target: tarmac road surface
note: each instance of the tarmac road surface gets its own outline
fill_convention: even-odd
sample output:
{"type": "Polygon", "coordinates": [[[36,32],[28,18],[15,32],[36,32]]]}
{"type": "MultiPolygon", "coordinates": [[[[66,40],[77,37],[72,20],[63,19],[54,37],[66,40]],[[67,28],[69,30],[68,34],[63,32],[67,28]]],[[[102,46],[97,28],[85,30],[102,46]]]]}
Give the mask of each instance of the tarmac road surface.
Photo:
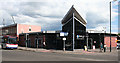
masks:
{"type": "Polygon", "coordinates": [[[112,55],[102,55],[102,52],[101,55],[93,55],[95,54],[90,55],[88,52],[88,55],[84,54],[63,54],[59,53],[45,52],[34,52],[30,51],[16,50],[2,50],[2,61],[118,61],[118,55],[117,54],[115,55],[116,54],[112,55]]]}

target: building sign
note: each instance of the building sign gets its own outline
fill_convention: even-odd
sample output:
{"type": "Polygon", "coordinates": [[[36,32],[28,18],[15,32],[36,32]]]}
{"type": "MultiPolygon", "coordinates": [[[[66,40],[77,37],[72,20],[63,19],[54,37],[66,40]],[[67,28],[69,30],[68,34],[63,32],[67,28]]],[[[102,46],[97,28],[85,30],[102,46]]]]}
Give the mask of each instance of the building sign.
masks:
{"type": "Polygon", "coordinates": [[[68,36],[68,32],[60,32],[60,36],[68,36]]]}
{"type": "Polygon", "coordinates": [[[64,32],[62,32],[61,31],[60,36],[64,36],[64,32]]]}
{"type": "Polygon", "coordinates": [[[80,35],[77,35],[77,39],[84,39],[84,36],[80,35]]]}
{"type": "Polygon", "coordinates": [[[66,40],[66,38],[63,38],[63,40],[66,40]]]}

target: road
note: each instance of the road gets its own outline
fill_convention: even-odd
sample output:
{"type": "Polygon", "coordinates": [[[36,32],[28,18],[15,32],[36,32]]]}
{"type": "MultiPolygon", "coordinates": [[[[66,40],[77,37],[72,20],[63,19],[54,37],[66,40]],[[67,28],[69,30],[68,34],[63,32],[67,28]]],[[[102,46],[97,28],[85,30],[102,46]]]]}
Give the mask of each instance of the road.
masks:
{"type": "Polygon", "coordinates": [[[80,54],[82,55],[78,54],[64,54],[58,53],[44,52],[34,52],[30,51],[16,50],[2,50],[2,61],[118,61],[118,55],[102,55],[102,52],[101,55],[93,55],[87,54],[89,55],[85,54],[80,54]]]}
{"type": "Polygon", "coordinates": [[[120,50],[118,50],[118,59],[120,62],[120,50]]]}

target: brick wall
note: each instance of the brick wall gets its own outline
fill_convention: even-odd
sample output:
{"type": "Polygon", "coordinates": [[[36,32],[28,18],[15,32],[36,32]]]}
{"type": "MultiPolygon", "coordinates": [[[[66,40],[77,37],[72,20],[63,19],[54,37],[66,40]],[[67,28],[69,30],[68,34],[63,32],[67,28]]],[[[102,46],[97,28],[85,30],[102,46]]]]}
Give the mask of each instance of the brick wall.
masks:
{"type": "Polygon", "coordinates": [[[18,30],[17,31],[18,35],[21,33],[25,33],[36,32],[40,32],[41,30],[41,26],[31,25],[21,24],[16,25],[18,26],[18,30]],[[29,28],[31,28],[31,31],[29,31],[29,28]]]}
{"type": "MultiPolygon", "coordinates": [[[[111,36],[111,47],[116,47],[117,46],[116,39],[117,41],[117,37],[115,37],[111,36]]],[[[107,36],[103,38],[105,39],[104,42],[107,46],[108,47],[110,47],[110,37],[107,36]]]]}

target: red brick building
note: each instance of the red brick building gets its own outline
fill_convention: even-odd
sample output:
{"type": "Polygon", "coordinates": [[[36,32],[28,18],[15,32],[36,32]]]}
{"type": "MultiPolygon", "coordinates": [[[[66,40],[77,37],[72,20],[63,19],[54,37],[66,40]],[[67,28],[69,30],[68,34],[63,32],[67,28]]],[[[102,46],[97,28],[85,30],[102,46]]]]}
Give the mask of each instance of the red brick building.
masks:
{"type": "MultiPolygon", "coordinates": [[[[111,39],[111,47],[117,47],[117,41],[116,43],[117,37],[118,36],[112,36],[111,39]]],[[[104,42],[108,48],[109,46],[110,48],[110,36],[105,36],[104,38],[104,42]]]]}
{"type": "Polygon", "coordinates": [[[10,24],[12,25],[5,26],[0,29],[0,30],[2,33],[2,35],[8,35],[20,37],[19,36],[20,33],[25,33],[36,32],[40,32],[41,30],[41,26],[32,25],[20,24],[10,24]]]}
{"type": "MultiPolygon", "coordinates": [[[[108,33],[89,33],[89,45],[90,49],[94,44],[96,48],[99,48],[100,47],[100,43],[105,44],[106,44],[106,45],[109,49],[110,45],[110,34],[108,33]]],[[[116,43],[117,38],[117,34],[111,34],[111,47],[117,47],[117,41],[116,43]]]]}

